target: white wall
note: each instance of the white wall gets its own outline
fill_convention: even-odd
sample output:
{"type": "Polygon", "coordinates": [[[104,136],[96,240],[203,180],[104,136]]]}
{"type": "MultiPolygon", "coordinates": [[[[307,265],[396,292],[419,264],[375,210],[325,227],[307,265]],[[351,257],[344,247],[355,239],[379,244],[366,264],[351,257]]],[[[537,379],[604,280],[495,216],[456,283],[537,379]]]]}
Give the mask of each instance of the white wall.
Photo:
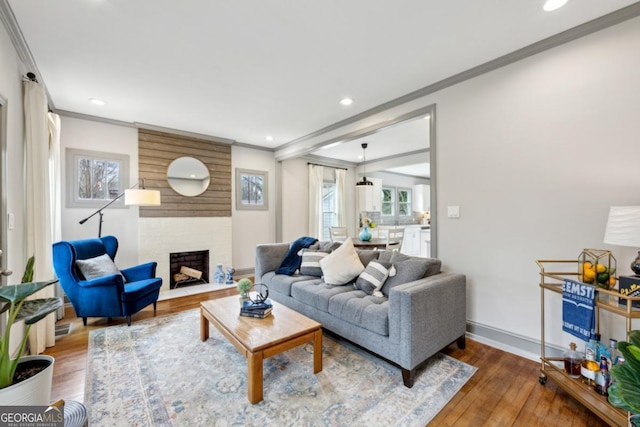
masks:
{"type": "Polygon", "coordinates": [[[6,113],[7,169],[6,174],[7,178],[6,187],[7,212],[13,214],[15,219],[15,228],[8,231],[7,239],[8,243],[6,257],[7,267],[15,271],[14,275],[7,279],[8,284],[19,283],[26,261],[25,247],[23,243],[25,238],[24,201],[23,161],[24,157],[24,137],[23,130],[24,126],[22,84],[22,76],[28,72],[20,61],[8,35],[2,25],[0,25],[0,86],[0,94],[7,102],[5,107],[6,113]]]}
{"type": "MultiPolygon", "coordinates": [[[[61,115],[61,155],[62,171],[67,170],[65,150],[71,148],[129,155],[130,169],[128,187],[136,183],[138,176],[138,133],[137,128],[75,118],[61,115]]],[[[119,267],[125,268],[139,263],[139,246],[138,237],[139,233],[138,212],[139,208],[134,206],[119,208],[110,206],[103,211],[102,236],[113,235],[118,238],[119,246],[116,261],[119,267]]],[[[66,173],[61,176],[63,188],[62,195],[63,204],[62,213],[62,240],[72,240],[98,237],[99,215],[96,215],[80,226],[79,221],[92,214],[97,209],[77,208],[67,208],[66,203],[66,173]]]]}
{"type": "Polygon", "coordinates": [[[233,265],[236,270],[251,269],[255,266],[255,246],[263,243],[271,243],[276,241],[275,231],[276,211],[276,178],[274,157],[272,152],[252,149],[243,147],[232,146],[232,156],[233,204],[232,216],[233,256],[233,265]],[[235,168],[264,171],[268,172],[268,195],[269,209],[265,211],[258,211],[236,210],[235,197],[235,168]]]}
{"type": "MultiPolygon", "coordinates": [[[[446,269],[467,274],[469,320],[518,335],[540,339],[540,295],[536,259],[577,258],[583,248],[613,249],[622,274],[630,272],[627,267],[635,251],[629,248],[609,247],[602,242],[610,205],[640,205],[640,120],[640,80],[637,75],[640,68],[640,18],[632,20],[434,94],[425,103],[437,103],[438,227],[438,251],[446,269]],[[446,219],[446,209],[453,204],[461,207],[461,219],[446,219]]],[[[549,324],[550,342],[564,346],[574,338],[561,332],[561,312],[556,305],[549,324]]],[[[603,332],[603,338],[624,338],[624,329],[603,332]]]]}

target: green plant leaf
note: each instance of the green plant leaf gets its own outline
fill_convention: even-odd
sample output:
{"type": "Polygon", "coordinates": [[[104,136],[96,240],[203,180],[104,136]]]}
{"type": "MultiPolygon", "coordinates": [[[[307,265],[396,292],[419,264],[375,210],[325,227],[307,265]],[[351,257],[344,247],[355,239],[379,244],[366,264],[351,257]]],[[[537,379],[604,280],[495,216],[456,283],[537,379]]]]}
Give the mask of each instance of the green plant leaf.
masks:
{"type": "Polygon", "coordinates": [[[34,273],[35,256],[31,256],[28,260],[25,269],[21,282],[22,283],[32,282],[34,273]]]}
{"type": "Polygon", "coordinates": [[[611,376],[615,381],[609,389],[609,396],[608,400],[612,405],[634,413],[640,413],[640,347],[634,344],[640,343],[638,331],[631,331],[630,338],[633,343],[625,342],[618,343],[618,348],[625,358],[625,363],[613,366],[611,370],[611,376]]]}
{"type": "Polygon", "coordinates": [[[618,342],[618,349],[623,355],[625,359],[625,364],[631,365],[635,371],[640,372],[640,360],[636,358],[636,357],[629,347],[633,345],[627,342],[618,342]]]}
{"type": "Polygon", "coordinates": [[[16,285],[10,285],[0,288],[0,301],[11,303],[17,303],[25,299],[29,296],[52,284],[57,282],[57,279],[52,281],[23,283],[16,285]]]}
{"type": "Polygon", "coordinates": [[[629,339],[632,344],[638,347],[640,347],[640,330],[631,330],[629,334],[629,339]]]}
{"type": "Polygon", "coordinates": [[[17,316],[16,320],[24,319],[26,325],[30,325],[35,323],[55,311],[63,305],[61,298],[55,297],[52,298],[28,300],[24,302],[20,311],[17,316]]]}

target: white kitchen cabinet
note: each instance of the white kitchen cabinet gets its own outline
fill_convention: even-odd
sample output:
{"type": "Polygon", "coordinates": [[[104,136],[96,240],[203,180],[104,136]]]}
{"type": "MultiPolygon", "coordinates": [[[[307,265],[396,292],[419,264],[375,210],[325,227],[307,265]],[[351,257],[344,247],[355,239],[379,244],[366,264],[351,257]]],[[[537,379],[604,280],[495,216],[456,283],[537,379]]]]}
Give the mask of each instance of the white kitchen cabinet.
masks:
{"type": "Polygon", "coordinates": [[[423,212],[430,211],[430,185],[423,184],[413,185],[413,206],[412,210],[416,212],[423,212]]]}
{"type": "Polygon", "coordinates": [[[366,178],[374,184],[371,186],[357,186],[358,204],[358,210],[361,212],[365,211],[368,212],[381,212],[382,192],[382,179],[372,178],[366,178]]]}
{"type": "Polygon", "coordinates": [[[430,252],[431,246],[431,234],[430,229],[422,229],[420,232],[420,256],[426,258],[430,258],[431,256],[430,252]]]}
{"type": "Polygon", "coordinates": [[[404,228],[404,236],[402,245],[401,252],[407,255],[416,256],[420,256],[420,237],[421,231],[420,226],[408,226],[404,228]]]}

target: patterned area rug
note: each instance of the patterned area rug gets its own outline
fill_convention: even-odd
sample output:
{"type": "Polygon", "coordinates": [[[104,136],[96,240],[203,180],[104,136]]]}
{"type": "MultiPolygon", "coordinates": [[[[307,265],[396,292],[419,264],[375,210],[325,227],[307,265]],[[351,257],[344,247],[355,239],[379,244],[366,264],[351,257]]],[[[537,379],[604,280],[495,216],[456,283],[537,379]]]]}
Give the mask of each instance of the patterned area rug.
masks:
{"type": "Polygon", "coordinates": [[[372,426],[425,426],[460,389],[477,369],[442,354],[435,355],[418,373],[414,387],[410,389],[403,386],[399,369],[347,343],[339,343],[327,335],[323,336],[323,371],[313,375],[313,348],[311,343],[264,360],[264,400],[256,405],[249,404],[247,397],[246,359],[212,326],[207,342],[201,342],[199,336],[199,309],[132,323],[131,327],[119,325],[90,332],[85,399],[91,426],[372,426]]]}

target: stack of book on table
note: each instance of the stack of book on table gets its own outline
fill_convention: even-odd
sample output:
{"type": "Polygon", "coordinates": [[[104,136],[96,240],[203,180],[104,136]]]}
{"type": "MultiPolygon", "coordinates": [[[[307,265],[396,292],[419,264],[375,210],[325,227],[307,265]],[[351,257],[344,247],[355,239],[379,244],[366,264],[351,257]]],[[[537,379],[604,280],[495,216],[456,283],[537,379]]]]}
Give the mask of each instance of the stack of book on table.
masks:
{"type": "Polygon", "coordinates": [[[260,318],[264,318],[270,315],[272,311],[272,305],[268,299],[263,302],[258,303],[250,301],[245,301],[242,306],[240,311],[240,315],[242,316],[260,318]]]}

